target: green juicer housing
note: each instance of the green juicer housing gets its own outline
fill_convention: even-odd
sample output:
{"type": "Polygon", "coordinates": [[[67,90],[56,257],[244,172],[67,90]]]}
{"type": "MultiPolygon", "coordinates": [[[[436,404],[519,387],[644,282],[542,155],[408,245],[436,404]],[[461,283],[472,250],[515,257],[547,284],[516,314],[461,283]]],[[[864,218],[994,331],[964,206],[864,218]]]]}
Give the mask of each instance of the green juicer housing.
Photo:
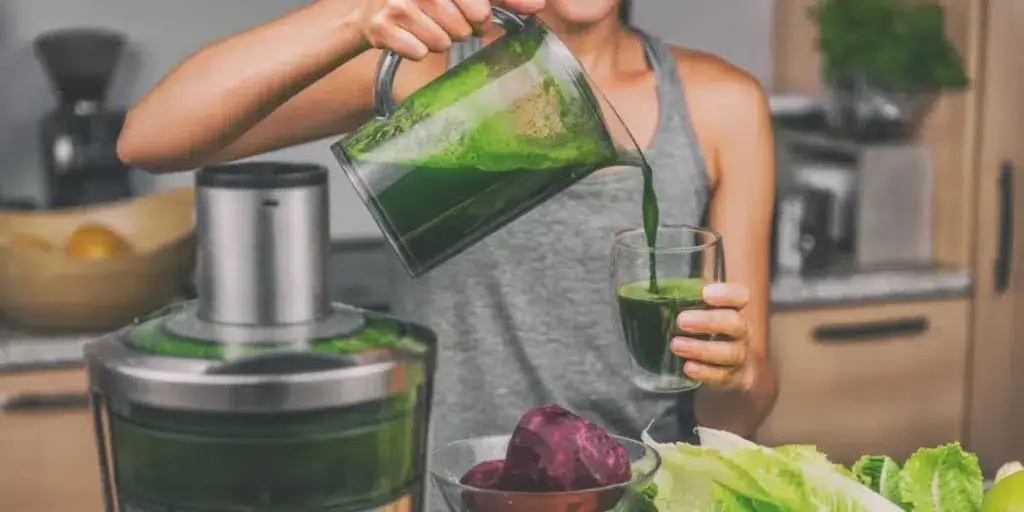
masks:
{"type": "MultiPolygon", "coordinates": [[[[206,319],[203,298],[172,305],[88,346],[87,351],[108,510],[148,512],[365,512],[404,502],[410,512],[422,510],[435,337],[428,329],[389,316],[339,304],[328,304],[314,322],[276,326],[223,325],[206,319]]],[[[278,211],[289,201],[278,197],[278,211]]],[[[200,205],[200,235],[202,239],[203,212],[200,205]]]]}

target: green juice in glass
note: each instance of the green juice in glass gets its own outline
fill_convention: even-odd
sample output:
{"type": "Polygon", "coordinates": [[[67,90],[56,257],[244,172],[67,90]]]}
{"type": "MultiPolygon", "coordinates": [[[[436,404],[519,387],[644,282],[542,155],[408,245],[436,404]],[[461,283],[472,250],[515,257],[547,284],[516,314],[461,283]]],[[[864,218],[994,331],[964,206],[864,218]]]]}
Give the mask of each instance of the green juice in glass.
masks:
{"type": "MultiPolygon", "coordinates": [[[[681,334],[676,326],[676,318],[683,310],[708,309],[701,295],[706,282],[701,278],[663,278],[658,280],[657,289],[652,291],[649,280],[645,280],[624,285],[619,288],[616,298],[626,344],[634,363],[645,372],[658,376],[668,376],[686,379],[682,369],[684,361],[670,351],[669,345],[673,337],[681,334]]],[[[709,337],[687,333],[686,336],[701,339],[709,337]]]]}

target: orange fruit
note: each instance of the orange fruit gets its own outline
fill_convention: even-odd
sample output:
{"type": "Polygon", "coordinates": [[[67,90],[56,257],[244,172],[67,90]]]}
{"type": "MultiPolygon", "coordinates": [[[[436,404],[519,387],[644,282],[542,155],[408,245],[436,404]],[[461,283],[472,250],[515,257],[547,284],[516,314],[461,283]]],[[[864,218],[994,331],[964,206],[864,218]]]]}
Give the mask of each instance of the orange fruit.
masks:
{"type": "Polygon", "coordinates": [[[128,242],[116,232],[109,228],[100,224],[88,223],[79,227],[72,233],[67,242],[66,251],[69,256],[79,259],[96,260],[102,260],[114,258],[131,252],[131,248],[128,242]]]}
{"type": "Polygon", "coordinates": [[[20,233],[14,233],[5,237],[8,246],[15,249],[24,249],[42,251],[48,251],[52,250],[52,245],[45,239],[35,235],[20,233]]]}

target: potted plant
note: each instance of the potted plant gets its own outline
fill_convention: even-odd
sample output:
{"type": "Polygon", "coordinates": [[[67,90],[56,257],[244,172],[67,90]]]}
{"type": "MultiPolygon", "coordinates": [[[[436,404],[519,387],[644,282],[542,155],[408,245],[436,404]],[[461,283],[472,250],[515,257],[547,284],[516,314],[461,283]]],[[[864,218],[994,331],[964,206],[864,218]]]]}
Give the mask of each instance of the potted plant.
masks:
{"type": "Polygon", "coordinates": [[[822,0],[810,12],[819,29],[818,49],[822,56],[824,80],[832,92],[834,117],[840,128],[868,137],[889,137],[913,134],[922,118],[936,98],[944,91],[961,90],[969,86],[961,56],[946,37],[943,7],[934,3],[910,0],[822,0]]]}

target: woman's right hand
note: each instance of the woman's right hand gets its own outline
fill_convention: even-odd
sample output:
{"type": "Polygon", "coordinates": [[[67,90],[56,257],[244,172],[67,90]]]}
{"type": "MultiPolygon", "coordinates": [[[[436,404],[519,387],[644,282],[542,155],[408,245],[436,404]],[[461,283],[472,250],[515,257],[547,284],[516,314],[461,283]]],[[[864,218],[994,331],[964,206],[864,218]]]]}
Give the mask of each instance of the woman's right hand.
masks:
{"type": "MultiPolygon", "coordinates": [[[[476,34],[482,34],[491,24],[492,15],[491,8],[492,2],[488,0],[364,0],[362,12],[362,32],[367,42],[375,48],[391,50],[405,58],[420,61],[430,53],[441,53],[447,51],[455,41],[462,41],[476,34]]],[[[501,2],[493,2],[521,14],[533,14],[544,7],[545,0],[505,0],[501,2]]]]}

